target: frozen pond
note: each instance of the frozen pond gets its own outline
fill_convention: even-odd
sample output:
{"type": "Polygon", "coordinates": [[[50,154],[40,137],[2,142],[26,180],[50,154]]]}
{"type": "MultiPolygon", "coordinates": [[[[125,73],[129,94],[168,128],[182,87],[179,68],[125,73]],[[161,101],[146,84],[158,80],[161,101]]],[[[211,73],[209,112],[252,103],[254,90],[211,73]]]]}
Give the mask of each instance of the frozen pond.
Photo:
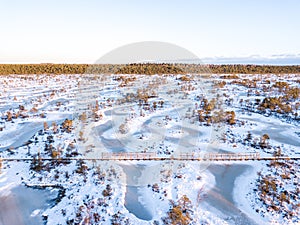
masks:
{"type": "Polygon", "coordinates": [[[209,170],[215,177],[216,183],[215,187],[212,188],[208,194],[206,201],[212,206],[219,210],[226,215],[231,223],[229,224],[244,225],[259,225],[246,215],[234,204],[233,195],[234,183],[236,178],[244,173],[250,166],[244,165],[230,164],[232,165],[210,165],[209,170]]]}
{"type": "Polygon", "coordinates": [[[141,197],[140,192],[147,186],[143,186],[139,184],[139,179],[142,175],[141,170],[145,169],[145,166],[139,165],[122,165],[123,170],[126,174],[126,189],[125,202],[125,206],[128,210],[129,212],[133,214],[138,218],[142,219],[143,220],[149,220],[153,219],[151,214],[148,210],[146,206],[145,206],[140,202],[139,197],[141,197]]]}
{"type": "Polygon", "coordinates": [[[58,194],[58,191],[52,191],[44,189],[38,189],[28,188],[24,186],[18,186],[12,189],[11,189],[9,194],[0,196],[0,225],[39,225],[43,224],[42,215],[41,215],[43,211],[53,205],[56,198],[58,194]]]}

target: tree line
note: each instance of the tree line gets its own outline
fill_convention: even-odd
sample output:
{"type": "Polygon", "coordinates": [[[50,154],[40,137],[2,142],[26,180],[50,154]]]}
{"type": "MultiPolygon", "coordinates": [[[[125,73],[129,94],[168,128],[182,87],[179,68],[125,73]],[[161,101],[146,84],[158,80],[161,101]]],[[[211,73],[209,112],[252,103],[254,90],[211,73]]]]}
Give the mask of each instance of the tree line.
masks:
{"type": "Polygon", "coordinates": [[[243,65],[239,64],[235,65],[215,65],[211,64],[207,65],[197,64],[177,64],[163,63],[155,64],[157,63],[124,64],[56,64],[46,63],[44,64],[0,64],[0,75],[19,74],[95,74],[107,73],[126,74],[177,74],[192,73],[207,74],[211,73],[216,74],[270,74],[268,73],[277,74],[288,74],[293,73],[297,74],[300,73],[300,65],[286,66],[262,65],[243,65]]]}

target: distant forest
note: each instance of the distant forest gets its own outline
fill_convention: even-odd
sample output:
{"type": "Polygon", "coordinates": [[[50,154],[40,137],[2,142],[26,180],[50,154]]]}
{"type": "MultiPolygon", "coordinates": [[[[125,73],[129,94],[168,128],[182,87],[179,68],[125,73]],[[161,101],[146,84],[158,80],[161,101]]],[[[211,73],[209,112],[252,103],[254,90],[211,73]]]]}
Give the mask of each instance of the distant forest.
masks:
{"type": "Polygon", "coordinates": [[[210,65],[188,64],[167,64],[163,63],[159,64],[151,63],[119,65],[117,64],[52,64],[0,64],[0,75],[19,74],[95,74],[107,73],[126,74],[172,74],[195,73],[207,74],[211,73],[216,74],[270,74],[268,73],[277,74],[300,74],[300,65],[288,66],[260,65],[242,65],[238,64],[234,65],[210,65]]]}

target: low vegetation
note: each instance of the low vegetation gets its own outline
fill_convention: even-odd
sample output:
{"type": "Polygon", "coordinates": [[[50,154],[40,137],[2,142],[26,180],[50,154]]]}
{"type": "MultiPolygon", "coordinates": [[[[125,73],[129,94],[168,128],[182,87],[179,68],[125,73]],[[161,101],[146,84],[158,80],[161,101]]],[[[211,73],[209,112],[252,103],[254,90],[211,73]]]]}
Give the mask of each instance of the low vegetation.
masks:
{"type": "MultiPolygon", "coordinates": [[[[262,172],[258,172],[257,187],[254,191],[258,191],[259,200],[263,205],[262,209],[257,208],[256,212],[264,214],[266,210],[274,215],[279,213],[282,217],[291,221],[295,222],[296,215],[299,215],[300,211],[300,205],[299,201],[300,189],[298,184],[299,180],[297,176],[297,168],[299,168],[298,162],[292,161],[274,160],[267,164],[267,172],[263,173],[262,172]]],[[[278,152],[273,155],[278,155],[278,152]]]]}
{"type": "Polygon", "coordinates": [[[189,225],[192,221],[192,215],[193,213],[192,208],[192,204],[189,198],[185,195],[183,195],[176,203],[172,201],[171,202],[171,206],[169,211],[167,214],[168,216],[164,218],[163,219],[163,223],[167,225],[189,225]]]}

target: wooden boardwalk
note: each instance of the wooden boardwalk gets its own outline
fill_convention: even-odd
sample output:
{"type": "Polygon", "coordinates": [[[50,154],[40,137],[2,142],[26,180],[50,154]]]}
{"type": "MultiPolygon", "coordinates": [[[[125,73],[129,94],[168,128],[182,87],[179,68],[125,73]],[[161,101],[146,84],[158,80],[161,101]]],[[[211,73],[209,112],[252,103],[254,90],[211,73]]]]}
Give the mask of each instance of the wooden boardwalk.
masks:
{"type": "Polygon", "coordinates": [[[218,161],[222,160],[227,161],[233,161],[252,160],[256,160],[260,159],[260,154],[258,153],[202,153],[204,154],[198,153],[183,153],[178,156],[162,157],[154,153],[102,153],[102,159],[111,160],[155,160],[153,161],[160,160],[169,160],[192,161],[218,161]]]}
{"type": "Polygon", "coordinates": [[[153,153],[147,153],[129,152],[122,152],[118,153],[101,153],[102,159],[107,160],[155,160],[159,159],[159,155],[158,157],[157,154],[153,153]]]}
{"type": "MultiPolygon", "coordinates": [[[[261,157],[259,153],[183,153],[177,156],[160,156],[154,153],[149,153],[127,152],[123,152],[119,153],[101,153],[101,156],[97,158],[90,158],[86,157],[76,158],[35,158],[34,160],[50,161],[57,161],[61,160],[62,161],[79,160],[102,161],[162,161],[167,160],[172,161],[242,161],[251,160],[255,161],[266,160],[296,160],[300,159],[300,156],[298,157],[279,156],[277,157],[270,156],[266,157],[261,157]]],[[[34,158],[0,158],[0,166],[2,163],[2,161],[32,161],[34,158]]]]}

